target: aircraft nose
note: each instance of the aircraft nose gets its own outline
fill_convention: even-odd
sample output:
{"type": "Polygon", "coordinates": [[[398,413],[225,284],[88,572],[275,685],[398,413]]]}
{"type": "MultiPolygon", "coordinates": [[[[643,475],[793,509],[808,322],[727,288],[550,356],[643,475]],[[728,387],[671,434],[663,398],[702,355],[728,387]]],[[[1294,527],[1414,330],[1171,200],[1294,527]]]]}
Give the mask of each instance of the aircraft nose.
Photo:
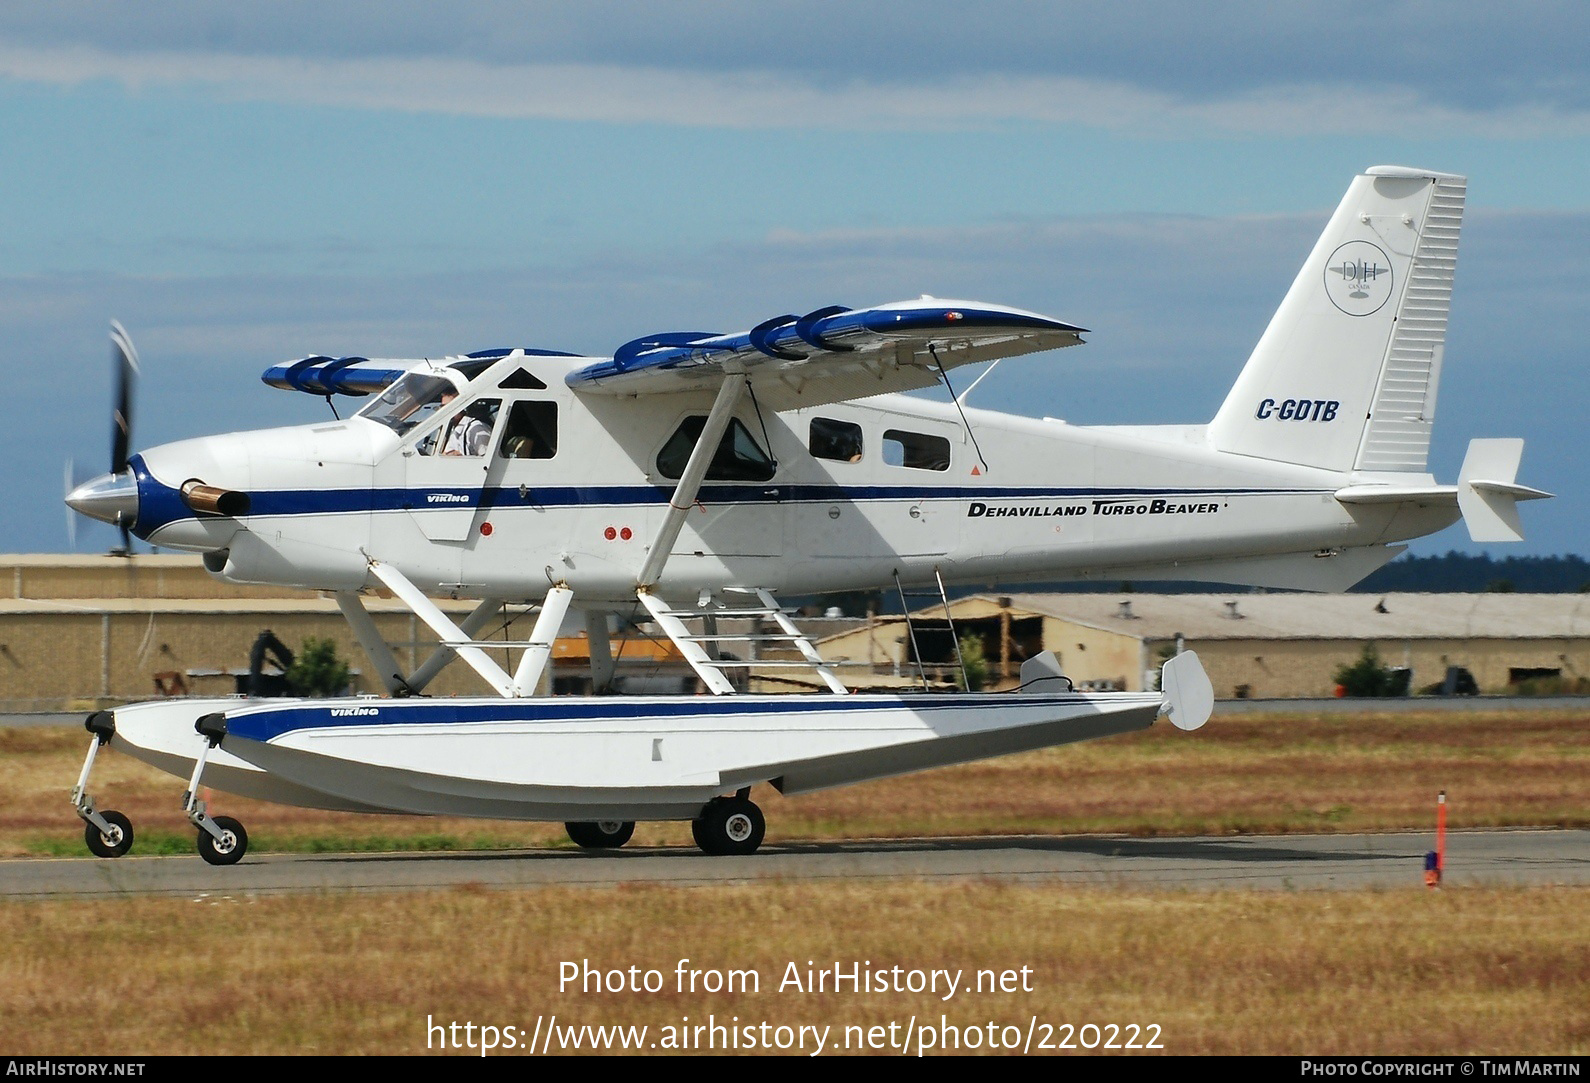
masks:
{"type": "Polygon", "coordinates": [[[72,509],[89,517],[113,524],[124,524],[130,527],[136,521],[139,505],[137,481],[131,470],[116,474],[106,474],[79,486],[66,496],[65,501],[72,509]]]}

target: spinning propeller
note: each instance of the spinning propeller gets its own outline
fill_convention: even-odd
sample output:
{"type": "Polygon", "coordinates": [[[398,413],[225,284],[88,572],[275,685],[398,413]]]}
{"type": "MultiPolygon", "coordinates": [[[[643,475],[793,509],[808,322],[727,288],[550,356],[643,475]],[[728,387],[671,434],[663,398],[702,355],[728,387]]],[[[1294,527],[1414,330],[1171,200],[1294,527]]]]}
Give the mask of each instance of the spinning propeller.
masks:
{"type": "Polygon", "coordinates": [[[137,518],[138,506],[137,482],[129,466],[129,459],[136,380],[139,372],[137,353],[124,329],[118,322],[111,321],[112,362],[116,372],[115,395],[113,409],[111,472],[75,488],[66,496],[66,504],[78,513],[118,526],[122,544],[111,552],[126,556],[131,550],[131,529],[137,518]]]}
{"type": "Polygon", "coordinates": [[[116,369],[116,395],[113,417],[111,474],[119,474],[127,470],[132,423],[132,408],[136,381],[139,371],[137,354],[125,329],[114,319],[111,324],[112,361],[116,369]]]}

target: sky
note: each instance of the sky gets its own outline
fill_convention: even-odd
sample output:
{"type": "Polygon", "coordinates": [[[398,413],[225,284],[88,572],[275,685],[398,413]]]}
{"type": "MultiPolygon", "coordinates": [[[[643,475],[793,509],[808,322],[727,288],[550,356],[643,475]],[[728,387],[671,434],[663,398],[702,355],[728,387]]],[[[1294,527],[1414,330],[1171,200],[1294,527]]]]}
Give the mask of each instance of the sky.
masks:
{"type": "Polygon", "coordinates": [[[1559,495],[1524,507],[1524,544],[1478,548],[1459,526],[1415,545],[1415,552],[1587,553],[1583,332],[1590,320],[1590,4],[1385,2],[1372,6],[1272,3],[784,2],[136,3],[10,0],[0,8],[0,360],[15,410],[0,434],[0,551],[103,551],[113,532],[82,520],[72,538],[61,496],[69,468],[90,477],[110,464],[109,319],[126,325],[144,361],[133,445],[328,417],[323,401],[261,385],[265,367],[312,353],[420,357],[520,344],[603,355],[639,334],[676,329],[740,330],[778,313],[935,295],[1019,305],[1094,329],[1083,348],[1007,361],[976,391],[973,404],[1087,424],[1201,423],[1211,418],[1353,174],[1389,162],[1468,175],[1469,195],[1431,464],[1439,480],[1453,481],[1470,437],[1526,436],[1522,481],[1559,495]]]}

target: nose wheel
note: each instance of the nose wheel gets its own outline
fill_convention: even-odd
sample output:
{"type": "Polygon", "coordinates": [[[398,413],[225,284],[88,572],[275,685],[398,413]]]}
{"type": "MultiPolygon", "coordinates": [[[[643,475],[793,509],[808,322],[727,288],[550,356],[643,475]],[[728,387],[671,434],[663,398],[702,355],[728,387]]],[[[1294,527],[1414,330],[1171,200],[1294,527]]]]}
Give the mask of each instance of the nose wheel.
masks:
{"type": "Polygon", "coordinates": [[[201,823],[197,839],[197,848],[201,857],[210,865],[223,866],[235,864],[244,856],[248,847],[248,836],[241,823],[232,817],[218,816],[201,823]]]}
{"type": "Polygon", "coordinates": [[[198,829],[197,848],[200,855],[208,864],[219,866],[231,865],[240,861],[248,849],[248,836],[240,821],[228,816],[209,816],[205,802],[198,799],[200,783],[210,751],[218,747],[226,731],[225,714],[204,715],[195,722],[195,730],[204,740],[196,760],[192,776],[183,800],[183,808],[190,822],[198,829]]]}
{"type": "Polygon", "coordinates": [[[92,822],[85,823],[85,841],[91,853],[100,858],[113,858],[122,856],[130,850],[135,836],[128,817],[116,810],[107,810],[97,814],[106,824],[103,828],[92,822]]]}
{"type": "Polygon", "coordinates": [[[708,802],[696,819],[692,821],[692,834],[699,848],[705,853],[713,855],[748,855],[755,852],[763,840],[765,832],[765,819],[760,809],[742,793],[731,797],[720,797],[708,802]]]}
{"type": "Polygon", "coordinates": [[[112,858],[123,856],[132,846],[134,835],[130,821],[124,814],[114,810],[98,811],[87,787],[98,750],[113,738],[115,730],[113,714],[107,710],[88,715],[85,725],[92,738],[78,782],[72,793],[72,805],[77,814],[85,823],[85,841],[90,852],[97,857],[112,858]]]}

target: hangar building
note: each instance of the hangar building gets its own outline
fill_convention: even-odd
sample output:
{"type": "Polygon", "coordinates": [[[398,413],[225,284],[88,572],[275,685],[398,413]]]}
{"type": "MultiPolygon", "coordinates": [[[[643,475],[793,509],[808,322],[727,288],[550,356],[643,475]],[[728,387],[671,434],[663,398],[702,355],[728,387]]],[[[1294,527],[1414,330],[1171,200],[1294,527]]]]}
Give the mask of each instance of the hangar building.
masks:
{"type": "MultiPolygon", "coordinates": [[[[1590,594],[1205,594],[1098,594],[973,595],[950,603],[956,636],[981,640],[991,687],[1013,687],[1023,659],[1048,648],[1078,684],[1140,690],[1178,641],[1198,651],[1220,697],[1284,698],[1330,696],[1336,671],[1373,643],[1386,665],[1410,667],[1414,689],[1440,681],[1450,665],[1468,668],[1485,694],[1514,691],[1521,681],[1555,682],[1566,692],[1590,689],[1590,594]]],[[[175,692],[231,694],[258,635],[267,628],[295,651],[306,637],[330,638],[355,671],[354,692],[380,688],[332,598],[292,588],[239,587],[213,580],[195,557],[180,555],[98,556],[0,555],[0,711],[77,710],[175,692]]],[[[861,620],[830,617],[801,622],[846,683],[857,688],[910,688],[919,680],[905,620],[896,616],[861,620]]],[[[613,650],[632,691],[693,690],[693,678],[670,644],[621,635],[613,650]]],[[[372,595],[366,605],[401,661],[416,665],[436,644],[431,632],[398,603],[372,595]]],[[[917,642],[931,681],[951,681],[955,653],[943,609],[934,605],[913,616],[917,642]]],[[[585,639],[576,633],[559,641],[550,678],[559,691],[587,690],[585,639]]],[[[484,694],[484,686],[468,668],[454,664],[431,688],[437,694],[484,694]]],[[[788,670],[751,670],[750,684],[755,690],[796,691],[788,670]]],[[[530,631],[521,608],[514,608],[489,638],[523,638],[530,631]]],[[[457,621],[472,608],[472,602],[442,602],[457,621]]],[[[755,658],[754,649],[731,644],[740,657],[755,658]]]]}
{"type": "MultiPolygon", "coordinates": [[[[1051,649],[1078,686],[1142,690],[1179,642],[1198,652],[1220,698],[1328,697],[1334,694],[1336,669],[1357,660],[1371,643],[1385,666],[1409,667],[1414,690],[1443,680],[1449,667],[1468,668],[1483,694],[1515,692],[1522,681],[1559,682],[1566,692],[1590,689],[1590,594],[1178,594],[1065,594],[970,595],[949,604],[957,639],[973,634],[982,642],[991,688],[1015,686],[1023,658],[1051,649]]],[[[908,628],[900,617],[883,617],[861,629],[826,638],[818,644],[826,660],[841,662],[847,683],[900,684],[918,676],[908,628]]],[[[955,661],[943,607],[933,606],[913,615],[917,644],[930,676],[942,678],[955,661]]]]}

